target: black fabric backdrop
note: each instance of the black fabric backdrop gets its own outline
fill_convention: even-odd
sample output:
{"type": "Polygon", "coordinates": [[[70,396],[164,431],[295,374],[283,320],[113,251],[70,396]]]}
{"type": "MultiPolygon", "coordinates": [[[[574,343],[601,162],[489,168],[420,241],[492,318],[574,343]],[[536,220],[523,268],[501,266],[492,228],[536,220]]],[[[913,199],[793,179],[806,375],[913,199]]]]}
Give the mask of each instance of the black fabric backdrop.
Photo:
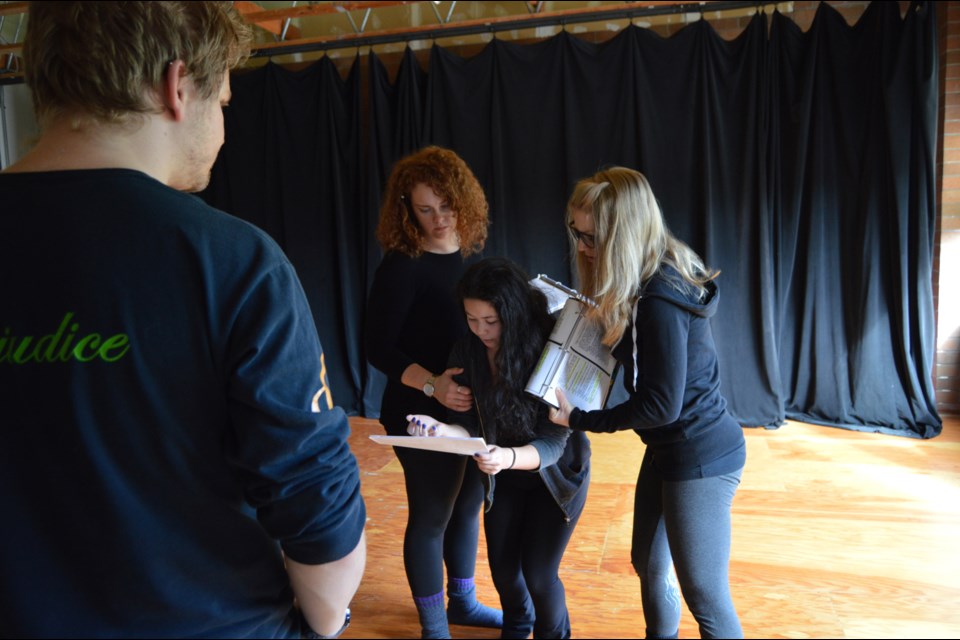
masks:
{"type": "Polygon", "coordinates": [[[358,57],[345,81],[327,58],[298,73],[273,65],[236,75],[226,122],[227,139],[204,197],[212,204],[265,228],[286,250],[301,277],[318,326],[336,402],[350,413],[377,417],[383,377],[366,364],[361,339],[366,292],[381,254],[374,237],[381,189],[394,161],[426,143],[455,149],[473,169],[490,199],[492,225],[484,255],[509,255],[532,274],[543,273],[575,285],[564,227],[564,204],[575,181],[607,165],[626,165],[649,177],[671,229],[720,271],[721,306],[713,325],[719,349],[723,390],[733,414],[745,426],[777,426],[787,418],[851,429],[927,438],[941,432],[932,386],[934,339],[932,281],[937,95],[936,23],[933,3],[918,3],[901,19],[897,3],[874,2],[853,28],[824,3],[807,33],[781,14],[756,17],[735,41],[724,41],[703,19],[666,38],[632,25],[604,44],[586,43],[565,32],[532,45],[495,40],[469,60],[434,45],[425,71],[408,49],[393,81],[377,56],[358,57]],[[359,78],[361,65],[368,64],[369,94],[362,100],[359,78]]]}

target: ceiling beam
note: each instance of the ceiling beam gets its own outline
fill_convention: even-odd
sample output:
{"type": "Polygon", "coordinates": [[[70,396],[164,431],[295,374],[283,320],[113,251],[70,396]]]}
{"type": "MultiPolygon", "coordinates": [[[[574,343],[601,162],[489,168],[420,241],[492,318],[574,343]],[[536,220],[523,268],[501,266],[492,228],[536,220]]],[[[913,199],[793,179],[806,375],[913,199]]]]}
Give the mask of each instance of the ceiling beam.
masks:
{"type": "MultiPolygon", "coordinates": [[[[520,14],[371,31],[302,38],[289,21],[298,18],[396,6],[421,4],[417,1],[324,2],[273,10],[262,10],[256,2],[235,2],[244,19],[276,35],[283,34],[294,37],[271,43],[255,44],[252,53],[254,57],[273,56],[428,39],[560,25],[669,14],[719,12],[727,10],[762,7],[780,4],[775,0],[713,0],[701,2],[678,0],[642,0],[634,2],[626,0],[615,4],[547,11],[542,2],[524,2],[541,10],[520,14]]],[[[27,12],[29,2],[10,2],[0,5],[0,16],[27,12]]],[[[22,55],[22,43],[0,44],[0,55],[22,55]]],[[[4,73],[0,78],[0,84],[7,84],[23,76],[14,71],[14,76],[4,73]]]]}
{"type": "Polygon", "coordinates": [[[249,16],[255,14],[263,12],[263,8],[255,2],[238,0],[234,2],[234,6],[247,22],[257,26],[276,36],[284,36],[285,39],[298,39],[301,35],[300,29],[297,27],[288,23],[291,18],[282,18],[259,20],[251,20],[249,16]]]}
{"type": "Polygon", "coordinates": [[[289,18],[300,18],[333,13],[342,13],[356,10],[373,9],[405,5],[420,4],[420,0],[414,1],[372,1],[358,2],[339,1],[305,5],[281,9],[265,10],[249,13],[244,17],[249,21],[256,21],[273,20],[289,18]]]}
{"type": "MultiPolygon", "coordinates": [[[[279,9],[265,10],[247,15],[248,20],[269,20],[287,18],[298,18],[371,8],[375,9],[394,6],[422,4],[422,1],[374,1],[360,2],[336,1],[279,9]]],[[[638,1],[624,0],[616,4],[564,10],[547,10],[541,7],[538,16],[548,15],[575,14],[579,12],[600,12],[622,10],[626,6],[634,5],[638,10],[644,8],[686,6],[686,11],[695,12],[709,9],[710,4],[726,4],[725,0],[705,0],[701,2],[688,0],[642,0],[638,1]]],[[[524,3],[535,9],[543,2],[533,1],[524,3]]],[[[502,16],[497,19],[509,19],[509,16],[502,16]]]]}
{"type": "Polygon", "coordinates": [[[28,11],[29,2],[8,2],[0,5],[0,16],[13,15],[25,13],[28,11]]]}
{"type": "MultiPolygon", "coordinates": [[[[462,35],[530,28],[549,25],[562,25],[676,13],[698,13],[749,8],[760,10],[763,6],[780,4],[777,0],[762,1],[752,0],[735,1],[719,0],[704,2],[642,0],[642,2],[625,2],[616,4],[563,10],[543,11],[538,13],[491,17],[445,23],[441,25],[432,24],[373,31],[360,34],[339,34],[331,36],[320,36],[256,45],[252,53],[254,57],[273,56],[331,49],[355,47],[416,40],[424,40],[462,35]]],[[[291,10],[284,9],[269,13],[287,12],[291,10]]],[[[366,3],[340,3],[345,4],[370,4],[366,3]]]]}

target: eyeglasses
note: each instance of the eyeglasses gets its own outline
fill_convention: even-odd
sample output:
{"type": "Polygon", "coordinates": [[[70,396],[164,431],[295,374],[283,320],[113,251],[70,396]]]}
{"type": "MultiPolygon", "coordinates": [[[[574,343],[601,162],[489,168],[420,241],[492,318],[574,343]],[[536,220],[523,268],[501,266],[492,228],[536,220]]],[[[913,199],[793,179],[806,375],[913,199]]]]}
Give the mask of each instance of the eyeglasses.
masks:
{"type": "Polygon", "coordinates": [[[595,235],[584,233],[578,230],[571,224],[569,227],[571,233],[578,242],[582,242],[585,247],[589,249],[595,248],[595,235]]]}

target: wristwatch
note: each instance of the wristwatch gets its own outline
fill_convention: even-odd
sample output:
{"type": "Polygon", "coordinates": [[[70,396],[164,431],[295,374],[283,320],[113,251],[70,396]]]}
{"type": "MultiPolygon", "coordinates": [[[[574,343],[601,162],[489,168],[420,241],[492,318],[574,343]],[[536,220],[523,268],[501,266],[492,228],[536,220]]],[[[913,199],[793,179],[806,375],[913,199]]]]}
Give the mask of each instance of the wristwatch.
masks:
{"type": "Polygon", "coordinates": [[[430,374],[432,375],[428,378],[423,387],[423,393],[428,397],[433,397],[435,391],[435,387],[434,385],[438,375],[430,374]]]}

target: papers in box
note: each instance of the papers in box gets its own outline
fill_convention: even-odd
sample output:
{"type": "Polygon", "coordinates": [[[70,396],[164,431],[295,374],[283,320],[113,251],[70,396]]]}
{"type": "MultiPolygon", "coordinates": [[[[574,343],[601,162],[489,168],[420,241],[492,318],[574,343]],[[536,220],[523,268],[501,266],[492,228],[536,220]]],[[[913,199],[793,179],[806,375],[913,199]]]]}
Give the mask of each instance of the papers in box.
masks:
{"type": "Polygon", "coordinates": [[[600,328],[586,317],[587,301],[577,293],[578,297],[567,297],[539,361],[526,387],[526,391],[552,406],[557,407],[556,388],[561,388],[572,404],[584,410],[601,409],[606,402],[615,374],[616,362],[609,349],[601,343],[602,334],[600,328]]]}

